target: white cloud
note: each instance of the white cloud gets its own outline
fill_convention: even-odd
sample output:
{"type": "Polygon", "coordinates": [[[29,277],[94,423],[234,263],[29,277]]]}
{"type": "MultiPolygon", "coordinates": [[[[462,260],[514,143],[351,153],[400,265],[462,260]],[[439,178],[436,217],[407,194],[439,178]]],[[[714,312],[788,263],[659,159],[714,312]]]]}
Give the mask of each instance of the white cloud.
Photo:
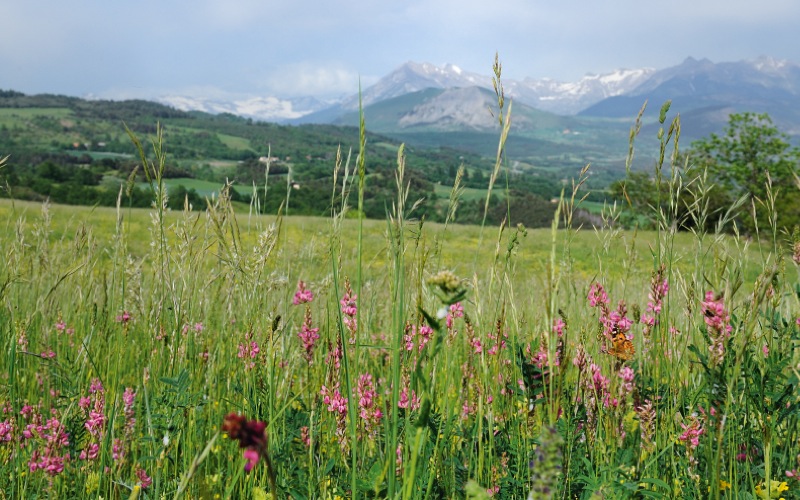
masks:
{"type": "Polygon", "coordinates": [[[283,65],[268,73],[263,78],[263,87],[271,94],[289,97],[315,95],[313,96],[333,97],[358,93],[359,77],[363,88],[377,81],[376,77],[365,75],[359,75],[359,73],[340,64],[332,63],[299,62],[283,65]]]}

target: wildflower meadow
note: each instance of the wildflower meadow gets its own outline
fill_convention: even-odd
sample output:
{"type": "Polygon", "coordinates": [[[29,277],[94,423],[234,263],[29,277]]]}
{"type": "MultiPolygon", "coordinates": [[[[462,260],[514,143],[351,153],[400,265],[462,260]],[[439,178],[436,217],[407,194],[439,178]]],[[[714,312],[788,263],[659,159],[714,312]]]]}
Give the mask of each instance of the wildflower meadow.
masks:
{"type": "MultiPolygon", "coordinates": [[[[709,214],[702,203],[680,208],[678,192],[692,190],[701,201],[705,186],[681,183],[676,124],[661,123],[662,161],[653,168],[669,182],[654,230],[625,230],[619,225],[620,207],[609,205],[595,228],[574,224],[589,166],[565,187],[552,228],[455,226],[460,190],[458,178],[452,189],[448,222],[432,225],[415,216],[413,200],[408,199],[403,148],[397,156],[396,193],[383,222],[357,217],[364,190],[369,188],[362,120],[362,150],[352,165],[338,158],[329,219],[284,216],[291,198],[278,215],[236,212],[225,190],[209,201],[206,212],[169,211],[161,174],[168,159],[159,135],[139,147],[154,199],[152,210],[126,208],[124,186],[116,209],[65,207],[3,200],[0,204],[0,360],[0,498],[420,498],[796,498],[800,489],[799,358],[800,322],[800,238],[769,227],[754,235],[721,232],[743,207],[709,214]],[[720,231],[680,230],[679,217],[718,218],[720,231]]],[[[498,189],[504,166],[502,151],[511,109],[498,114],[503,133],[488,191],[498,189]]],[[[753,207],[769,213],[769,200],[753,207]]]]}

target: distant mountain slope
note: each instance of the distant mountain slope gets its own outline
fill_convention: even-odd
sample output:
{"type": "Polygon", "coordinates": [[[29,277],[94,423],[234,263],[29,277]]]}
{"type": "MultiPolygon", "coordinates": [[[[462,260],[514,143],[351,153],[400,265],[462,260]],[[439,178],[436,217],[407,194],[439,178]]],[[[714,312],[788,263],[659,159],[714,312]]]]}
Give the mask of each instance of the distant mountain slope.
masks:
{"type": "Polygon", "coordinates": [[[783,131],[796,136],[800,135],[800,65],[763,57],[753,61],[714,63],[706,59],[700,60],[689,58],[679,65],[656,72],[645,82],[623,95],[607,98],[580,112],[578,116],[613,118],[634,117],[646,99],[655,110],[666,100],[672,100],[672,110],[683,115],[684,132],[693,137],[700,137],[712,131],[719,131],[726,122],[729,113],[747,111],[768,113],[783,131]]]}
{"type": "MultiPolygon", "coordinates": [[[[497,107],[497,97],[492,91],[478,87],[442,89],[430,88],[367,105],[363,110],[368,127],[378,132],[416,132],[475,131],[499,133],[499,123],[493,112],[497,107]]],[[[532,108],[521,103],[513,103],[512,130],[530,130],[545,128],[554,128],[560,131],[573,125],[576,120],[532,108]]],[[[336,120],[335,124],[352,125],[357,124],[358,112],[351,112],[336,120]]]]}
{"type": "MultiPolygon", "coordinates": [[[[124,128],[129,127],[145,142],[153,135],[157,122],[162,126],[170,162],[200,163],[221,160],[229,162],[254,161],[269,152],[281,162],[294,164],[296,169],[323,166],[328,171],[338,148],[358,150],[358,128],[330,124],[294,126],[254,121],[226,113],[216,115],[197,111],[185,112],[160,103],[140,100],[116,101],[92,100],[56,95],[26,95],[20,92],[0,90],[0,158],[10,153],[15,158],[37,158],[49,155],[79,155],[88,154],[113,157],[134,157],[136,151],[124,128]]],[[[388,164],[396,161],[396,142],[369,129],[367,133],[369,143],[385,145],[371,150],[368,160],[388,164]]],[[[459,164],[459,152],[451,151],[445,153],[420,150],[409,154],[409,165],[459,164]]],[[[477,158],[474,165],[484,165],[477,158]]]]}
{"type": "MultiPolygon", "coordinates": [[[[563,115],[570,115],[609,96],[618,95],[637,86],[653,73],[652,69],[622,70],[600,75],[587,75],[575,82],[561,82],[550,79],[539,79],[527,78],[523,80],[503,79],[506,96],[518,102],[541,110],[563,115]]],[[[452,64],[441,66],[425,63],[407,62],[362,92],[362,104],[368,105],[427,89],[447,89],[479,87],[493,92],[492,77],[466,71],[452,64]]],[[[324,110],[306,115],[298,119],[294,123],[325,123],[358,109],[359,100],[357,93],[324,110]]]]}
{"type": "Polygon", "coordinates": [[[566,115],[572,115],[601,100],[613,96],[620,95],[634,88],[649,78],[655,70],[648,68],[632,69],[621,69],[607,74],[588,74],[575,82],[561,82],[550,79],[537,79],[527,78],[520,82],[514,81],[507,81],[504,85],[508,94],[518,100],[538,109],[566,115]]]}
{"type": "MultiPolygon", "coordinates": [[[[364,105],[370,104],[430,88],[445,89],[477,86],[491,89],[491,78],[487,76],[465,71],[454,65],[450,64],[440,67],[427,63],[407,62],[364,90],[361,98],[364,105]]],[[[340,104],[340,108],[344,110],[357,110],[359,102],[357,94],[343,100],[340,104]]]]}
{"type": "MultiPolygon", "coordinates": [[[[652,115],[646,115],[650,122],[664,100],[673,100],[672,110],[694,120],[690,123],[685,121],[683,130],[687,138],[693,139],[721,129],[731,112],[753,111],[769,113],[781,129],[800,139],[800,71],[799,64],[762,57],[752,61],[714,63],[708,60],[688,58],[682,64],[656,71],[650,68],[622,69],[602,74],[588,74],[576,81],[562,82],[547,78],[503,79],[506,97],[520,105],[560,115],[632,121],[645,101],[649,102],[652,115]]],[[[312,97],[286,99],[278,97],[252,96],[233,99],[190,97],[176,95],[160,97],[160,101],[182,110],[195,110],[211,113],[228,113],[256,120],[295,124],[355,123],[351,114],[357,112],[360,100],[365,107],[431,89],[446,90],[482,88],[492,93],[492,76],[465,70],[453,64],[439,66],[428,63],[407,62],[363,90],[361,96],[354,94],[337,102],[324,102],[312,97]]],[[[473,105],[481,100],[473,89],[460,92],[443,94],[437,98],[440,110],[435,112],[432,101],[425,109],[400,110],[403,100],[391,103],[404,118],[393,125],[455,131],[460,126],[465,131],[485,129],[490,118],[474,113],[473,105]],[[456,105],[466,109],[459,114],[452,111],[456,105]]],[[[520,129],[526,122],[520,118],[516,126],[520,129]]]]}
{"type": "MultiPolygon", "coordinates": [[[[478,87],[446,89],[429,88],[366,105],[363,110],[367,129],[414,146],[453,148],[492,158],[496,154],[500,128],[497,118],[497,98],[493,91],[478,87]]],[[[511,159],[530,159],[537,165],[560,164],[563,156],[576,155],[575,164],[584,164],[590,157],[595,164],[606,164],[616,160],[617,153],[626,151],[630,123],[622,120],[596,119],[562,116],[536,109],[516,101],[511,105],[511,129],[506,151],[511,159]]],[[[355,126],[359,119],[358,111],[353,111],[337,119],[334,124],[355,126]]],[[[506,101],[506,112],[511,101],[506,101]]]]}

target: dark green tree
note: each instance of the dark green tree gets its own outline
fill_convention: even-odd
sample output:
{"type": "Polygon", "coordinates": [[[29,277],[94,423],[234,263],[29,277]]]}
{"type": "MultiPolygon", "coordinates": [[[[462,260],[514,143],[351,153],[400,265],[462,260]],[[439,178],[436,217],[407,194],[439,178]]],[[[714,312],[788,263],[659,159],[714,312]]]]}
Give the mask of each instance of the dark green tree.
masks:
{"type": "Polygon", "coordinates": [[[767,114],[748,113],[730,115],[728,124],[722,136],[713,133],[707,138],[694,142],[689,153],[692,163],[699,167],[706,167],[713,178],[724,190],[732,201],[747,193],[755,199],[757,208],[762,207],[754,221],[750,214],[743,214],[742,221],[748,230],[752,230],[756,221],[760,227],[765,227],[767,214],[763,207],[767,199],[767,184],[771,182],[780,227],[789,227],[800,223],[800,194],[794,184],[794,175],[800,161],[800,150],[790,145],[788,136],[777,128],[767,114]]]}

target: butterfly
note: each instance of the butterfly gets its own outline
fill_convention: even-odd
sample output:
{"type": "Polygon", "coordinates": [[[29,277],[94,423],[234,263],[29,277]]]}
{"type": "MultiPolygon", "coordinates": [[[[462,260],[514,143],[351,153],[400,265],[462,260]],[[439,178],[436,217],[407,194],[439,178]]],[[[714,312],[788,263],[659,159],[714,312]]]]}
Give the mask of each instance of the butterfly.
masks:
{"type": "Polygon", "coordinates": [[[608,351],[608,353],[623,361],[631,360],[635,353],[635,348],[632,342],[625,334],[614,329],[613,331],[612,346],[608,351]]]}

